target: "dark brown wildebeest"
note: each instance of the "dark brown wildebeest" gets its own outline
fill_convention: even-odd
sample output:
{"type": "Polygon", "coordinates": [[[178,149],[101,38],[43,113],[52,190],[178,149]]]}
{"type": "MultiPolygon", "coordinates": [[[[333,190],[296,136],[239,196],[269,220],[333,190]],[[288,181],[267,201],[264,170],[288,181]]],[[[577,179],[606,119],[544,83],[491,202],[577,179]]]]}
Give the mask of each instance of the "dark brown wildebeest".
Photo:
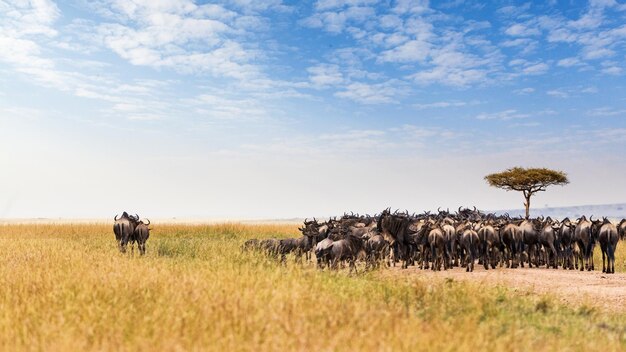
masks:
{"type": "Polygon", "coordinates": [[[626,219],[622,219],[618,226],[617,225],[618,232],[620,239],[624,240],[626,237],[626,219]]]}
{"type": "Polygon", "coordinates": [[[118,243],[118,247],[121,253],[125,253],[128,242],[132,240],[139,216],[137,215],[134,217],[126,212],[124,211],[121,217],[118,220],[118,214],[114,218],[115,222],[113,228],[116,240],[118,243]]]}
{"type": "Polygon", "coordinates": [[[463,261],[466,266],[466,271],[471,273],[474,269],[474,264],[476,257],[476,250],[479,243],[478,233],[470,227],[463,231],[460,241],[461,246],[464,256],[463,261]]]}
{"type": "Polygon", "coordinates": [[[520,257],[523,250],[523,244],[522,235],[518,225],[514,223],[507,223],[503,228],[501,232],[503,245],[505,250],[504,257],[506,263],[506,267],[517,268],[517,267],[521,261],[520,257]]]}
{"type": "Polygon", "coordinates": [[[443,264],[444,270],[448,270],[448,263],[447,259],[448,255],[446,245],[446,241],[445,234],[441,227],[436,224],[435,226],[431,228],[428,234],[428,240],[430,247],[433,264],[432,269],[437,271],[441,270],[441,264],[443,264]]]}
{"type": "MultiPolygon", "coordinates": [[[[533,261],[538,265],[538,255],[539,235],[541,231],[541,223],[538,219],[534,219],[530,220],[526,219],[519,226],[519,228],[526,251],[529,267],[532,267],[533,261]]],[[[523,260],[520,265],[523,267],[523,260]]]]}
{"type": "Polygon", "coordinates": [[[302,255],[304,254],[307,260],[310,259],[309,254],[314,246],[314,236],[304,235],[302,237],[296,238],[281,239],[279,244],[278,251],[281,255],[281,261],[285,262],[286,255],[290,253],[294,253],[297,261],[301,261],[302,255]]]}
{"type": "Polygon", "coordinates": [[[397,213],[391,214],[389,207],[381,213],[377,222],[377,227],[378,233],[382,234],[385,240],[389,242],[394,254],[394,259],[398,259],[402,261],[402,268],[407,268],[409,260],[410,248],[410,234],[412,233],[409,229],[411,222],[411,220],[408,214],[397,213]]]}
{"type": "Polygon", "coordinates": [[[615,253],[619,238],[618,234],[617,227],[608,220],[605,217],[602,224],[593,224],[593,229],[591,230],[595,233],[594,237],[597,237],[602,252],[603,268],[602,272],[607,273],[614,273],[615,253]],[[605,256],[606,258],[606,264],[605,261],[605,256]]]}
{"type": "Polygon", "coordinates": [[[379,234],[376,231],[366,232],[362,238],[365,242],[366,262],[366,268],[373,267],[378,267],[383,260],[387,260],[387,264],[389,264],[389,245],[387,241],[379,234]]]}
{"type": "Polygon", "coordinates": [[[444,222],[441,226],[441,230],[443,231],[446,249],[446,257],[443,259],[448,262],[447,265],[450,268],[454,266],[458,266],[458,255],[457,251],[458,245],[458,239],[455,227],[448,222],[444,222]]]}
{"type": "Polygon", "coordinates": [[[561,226],[559,234],[559,242],[561,254],[563,261],[563,269],[567,269],[574,270],[574,234],[575,226],[568,217],[561,222],[561,226]]]}
{"type": "Polygon", "coordinates": [[[320,269],[325,266],[330,265],[330,258],[329,249],[334,241],[329,238],[325,238],[316,244],[316,245],[314,250],[317,262],[317,264],[320,269]]]}
{"type": "Polygon", "coordinates": [[[483,260],[483,266],[487,271],[490,263],[493,269],[496,268],[500,253],[501,243],[499,232],[499,228],[495,227],[491,225],[485,225],[480,228],[478,232],[479,242],[480,240],[483,260]]]}
{"type": "Polygon", "coordinates": [[[349,261],[350,273],[353,269],[357,272],[356,261],[359,256],[365,254],[365,250],[364,241],[359,237],[352,235],[348,235],[343,239],[333,242],[328,250],[331,264],[331,268],[337,269],[337,264],[341,261],[349,261]]]}
{"type": "MultiPolygon", "coordinates": [[[[150,220],[146,218],[147,224],[142,221],[138,221],[133,234],[132,242],[137,242],[138,248],[140,255],[145,255],[146,249],[146,243],[149,237],[149,233],[151,229],[149,228],[150,220]]],[[[134,246],[131,242],[131,248],[134,253],[134,246]]]]}
{"type": "Polygon", "coordinates": [[[268,255],[272,257],[276,257],[278,254],[280,244],[280,240],[273,238],[269,238],[271,239],[265,239],[260,241],[259,244],[259,248],[266,251],[267,255],[268,255]]]}
{"type": "Polygon", "coordinates": [[[546,255],[545,259],[546,265],[549,268],[551,264],[555,270],[558,266],[557,259],[557,251],[555,246],[556,238],[556,232],[560,227],[560,225],[552,222],[552,220],[548,217],[545,222],[543,227],[540,233],[539,239],[539,243],[544,247],[546,251],[545,255],[546,255]]]}
{"type": "Polygon", "coordinates": [[[592,232],[592,221],[588,220],[583,215],[579,220],[574,233],[574,237],[577,243],[580,250],[582,256],[582,260],[580,268],[581,271],[585,270],[592,271],[594,270],[593,255],[593,251],[595,244],[595,240],[594,235],[592,232]]]}

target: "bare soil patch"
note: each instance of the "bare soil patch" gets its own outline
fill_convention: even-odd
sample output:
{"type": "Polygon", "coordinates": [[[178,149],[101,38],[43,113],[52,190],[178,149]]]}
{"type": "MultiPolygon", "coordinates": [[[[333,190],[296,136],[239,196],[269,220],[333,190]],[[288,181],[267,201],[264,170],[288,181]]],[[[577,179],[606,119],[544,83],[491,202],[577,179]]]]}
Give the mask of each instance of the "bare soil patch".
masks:
{"type": "Polygon", "coordinates": [[[482,285],[495,286],[501,285],[513,290],[522,291],[538,294],[548,294],[552,295],[564,303],[572,305],[588,304],[602,309],[626,311],[626,273],[607,274],[597,271],[590,272],[586,271],[538,268],[523,268],[511,269],[501,268],[486,270],[481,266],[476,265],[474,272],[469,273],[463,268],[456,268],[444,271],[421,270],[415,267],[411,267],[407,269],[393,268],[389,271],[392,275],[418,275],[427,280],[442,280],[449,279],[477,283],[482,285]]]}

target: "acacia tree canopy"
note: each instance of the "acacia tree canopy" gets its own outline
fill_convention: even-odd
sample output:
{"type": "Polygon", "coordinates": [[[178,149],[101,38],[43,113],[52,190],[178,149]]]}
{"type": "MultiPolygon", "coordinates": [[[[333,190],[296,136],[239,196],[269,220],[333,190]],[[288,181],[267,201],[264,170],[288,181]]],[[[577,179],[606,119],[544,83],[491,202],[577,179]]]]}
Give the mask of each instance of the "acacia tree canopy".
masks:
{"type": "Polygon", "coordinates": [[[509,191],[511,190],[523,192],[526,202],[524,203],[526,210],[526,219],[529,215],[530,198],[535,192],[545,191],[548,186],[557,185],[564,185],[569,183],[567,176],[564,172],[545,168],[530,168],[514,167],[501,172],[488,175],[485,178],[489,185],[509,191]]]}

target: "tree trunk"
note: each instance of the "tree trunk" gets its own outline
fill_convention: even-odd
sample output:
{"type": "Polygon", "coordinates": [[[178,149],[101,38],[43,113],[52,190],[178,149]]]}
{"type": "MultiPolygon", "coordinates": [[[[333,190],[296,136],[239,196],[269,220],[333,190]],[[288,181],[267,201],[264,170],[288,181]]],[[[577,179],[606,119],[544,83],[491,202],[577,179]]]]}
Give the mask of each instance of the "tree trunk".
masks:
{"type": "Polygon", "coordinates": [[[528,192],[529,191],[524,191],[525,203],[524,202],[525,210],[525,218],[529,220],[530,197],[531,199],[532,193],[528,192]]]}

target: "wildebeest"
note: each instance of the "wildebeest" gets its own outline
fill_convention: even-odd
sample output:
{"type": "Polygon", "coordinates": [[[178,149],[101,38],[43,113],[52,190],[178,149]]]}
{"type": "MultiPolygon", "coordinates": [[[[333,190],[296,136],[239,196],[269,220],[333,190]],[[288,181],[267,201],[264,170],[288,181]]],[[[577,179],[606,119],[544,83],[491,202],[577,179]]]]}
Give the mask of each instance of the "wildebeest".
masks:
{"type": "Polygon", "coordinates": [[[441,265],[443,262],[444,270],[448,270],[448,263],[447,259],[449,255],[447,251],[445,234],[443,230],[438,226],[434,226],[436,227],[431,228],[428,234],[428,240],[430,247],[432,259],[433,263],[432,270],[441,270],[441,265]]]}
{"type": "Polygon", "coordinates": [[[473,229],[469,228],[464,230],[461,236],[460,242],[462,250],[464,256],[463,261],[466,266],[466,271],[470,272],[474,270],[474,264],[476,256],[476,251],[479,241],[478,234],[473,229]]]}
{"type": "Polygon", "coordinates": [[[620,239],[624,240],[626,236],[626,219],[622,219],[618,226],[617,225],[618,232],[620,239]]]}
{"type": "Polygon", "coordinates": [[[487,225],[480,228],[478,232],[479,241],[480,241],[482,245],[483,266],[487,270],[490,263],[493,269],[496,268],[499,258],[501,243],[499,233],[499,228],[495,227],[491,225],[487,225]]]}
{"type": "Polygon", "coordinates": [[[580,268],[582,272],[585,268],[589,271],[594,270],[593,257],[593,251],[595,244],[595,240],[594,235],[592,232],[592,222],[588,220],[583,215],[579,220],[576,226],[575,231],[575,235],[574,237],[579,247],[582,256],[582,260],[580,268]]]}
{"type": "Polygon", "coordinates": [[[367,232],[362,239],[365,241],[366,263],[366,267],[378,267],[381,261],[389,258],[389,245],[387,241],[381,235],[376,232],[367,232]]]}
{"type": "Polygon", "coordinates": [[[556,270],[557,266],[557,251],[555,246],[556,236],[555,232],[559,229],[560,225],[553,223],[549,217],[545,222],[545,223],[540,233],[539,240],[540,244],[545,248],[546,252],[546,265],[548,268],[551,264],[556,270]]]}
{"type": "Polygon", "coordinates": [[[504,256],[506,263],[506,267],[516,268],[519,264],[521,260],[521,254],[523,250],[523,243],[522,234],[519,228],[519,226],[514,223],[509,223],[504,226],[501,231],[501,237],[505,251],[504,256]]]}
{"type": "Polygon", "coordinates": [[[602,224],[594,224],[593,232],[595,232],[602,251],[603,267],[602,272],[609,273],[615,273],[614,268],[615,258],[614,253],[619,239],[617,229],[617,227],[605,218],[602,224]],[[605,256],[606,258],[606,265],[605,262],[605,256]]]}
{"type": "Polygon", "coordinates": [[[125,210],[119,220],[117,214],[114,218],[115,222],[113,228],[116,239],[120,252],[125,253],[126,251],[126,246],[133,238],[136,226],[139,219],[139,215],[131,216],[125,210]]]}
{"type": "MultiPolygon", "coordinates": [[[[539,237],[541,230],[541,222],[537,219],[532,220],[524,220],[519,226],[519,228],[524,246],[525,246],[529,267],[532,267],[533,259],[536,265],[538,265],[538,251],[539,237]]],[[[523,261],[522,260],[520,263],[523,268],[523,261]]]]}
{"type": "Polygon", "coordinates": [[[570,222],[572,221],[568,218],[566,218],[561,222],[561,226],[559,236],[559,241],[563,262],[563,268],[565,269],[569,268],[570,270],[574,269],[574,235],[575,225],[570,222]]]}
{"type": "Polygon", "coordinates": [[[290,253],[294,253],[296,257],[296,260],[300,261],[303,254],[305,255],[307,260],[309,259],[309,252],[313,249],[314,245],[314,236],[303,235],[302,237],[296,238],[281,239],[279,244],[278,251],[281,255],[281,261],[285,262],[286,255],[290,253]]]}
{"type": "Polygon", "coordinates": [[[402,260],[402,268],[407,268],[409,260],[409,250],[410,248],[409,239],[410,232],[409,227],[411,220],[408,214],[397,213],[391,214],[389,207],[382,212],[377,223],[377,229],[390,244],[394,253],[394,257],[402,260]]]}
{"type": "MultiPolygon", "coordinates": [[[[147,224],[142,221],[138,221],[133,234],[132,242],[137,242],[138,248],[140,255],[145,255],[146,249],[146,242],[149,237],[150,227],[149,229],[150,221],[151,220],[147,219],[147,224]]],[[[134,252],[134,247],[131,242],[131,246],[134,252]]]]}
{"type": "Polygon", "coordinates": [[[349,263],[350,271],[354,270],[357,271],[356,266],[356,260],[360,254],[364,254],[364,243],[362,239],[356,236],[350,234],[343,239],[333,242],[328,249],[331,265],[332,268],[336,268],[338,263],[341,261],[348,261],[349,263]]]}

